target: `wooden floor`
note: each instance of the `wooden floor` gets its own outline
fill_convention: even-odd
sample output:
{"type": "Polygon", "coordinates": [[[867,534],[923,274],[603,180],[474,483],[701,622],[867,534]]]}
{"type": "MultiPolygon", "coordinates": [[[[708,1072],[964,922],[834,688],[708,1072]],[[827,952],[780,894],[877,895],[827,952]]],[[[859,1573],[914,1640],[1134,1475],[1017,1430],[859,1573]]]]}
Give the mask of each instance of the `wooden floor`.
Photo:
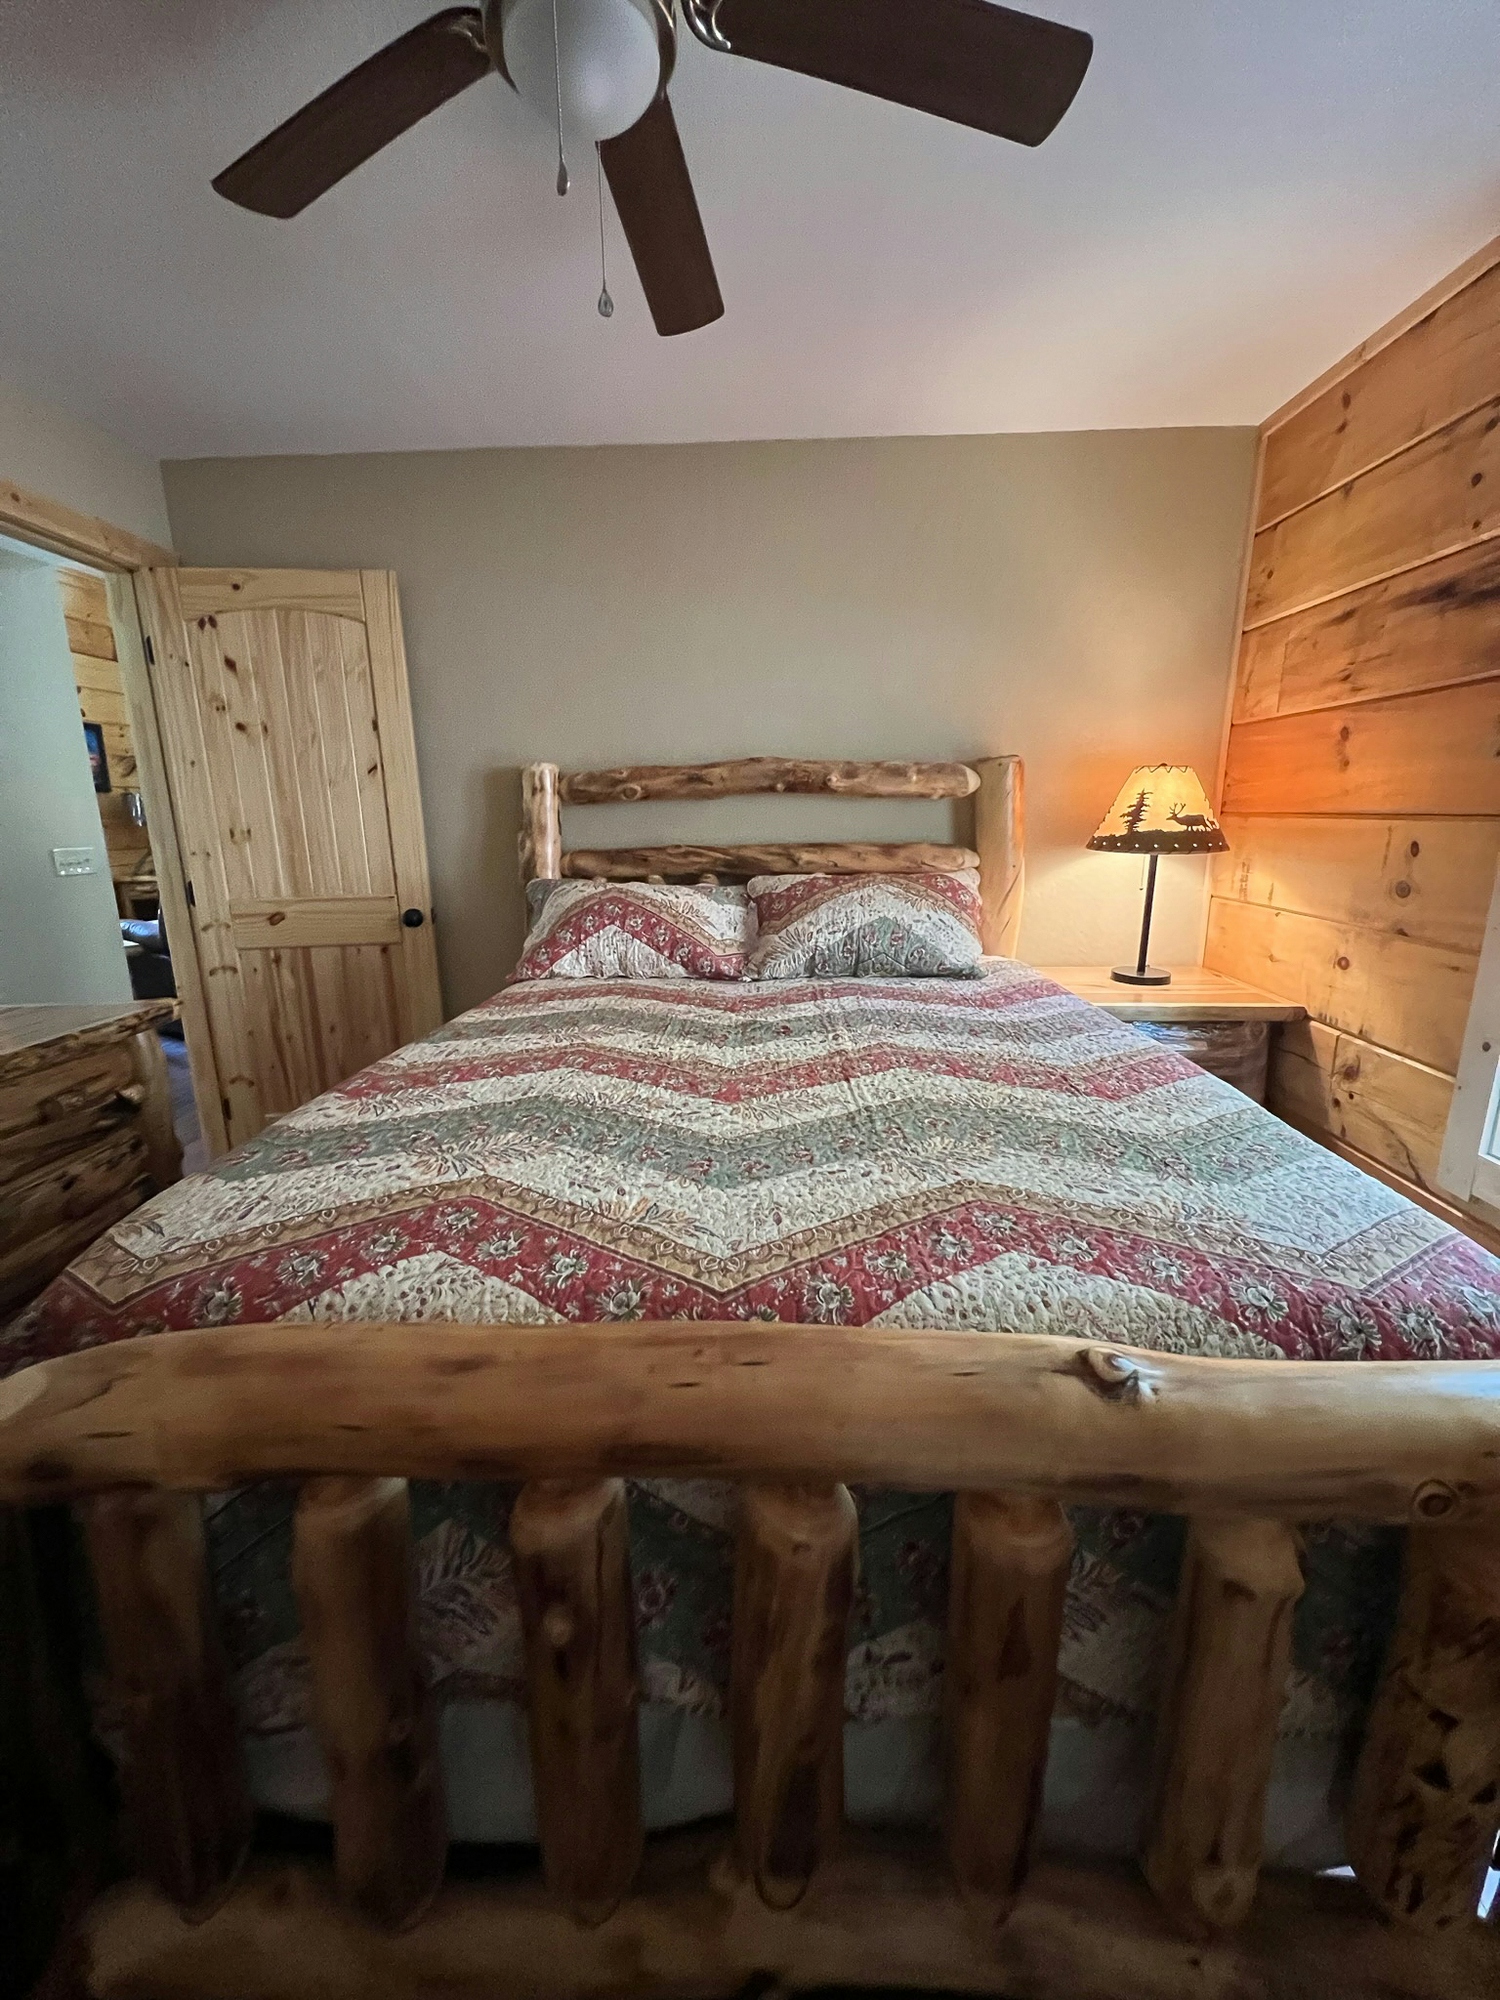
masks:
{"type": "Polygon", "coordinates": [[[203,1171],[209,1163],[207,1148],[203,1138],[195,1100],[185,1041],[180,1037],[162,1036],[162,1045],[171,1085],[173,1125],[183,1149],[183,1174],[187,1175],[203,1171]]]}
{"type": "Polygon", "coordinates": [[[794,1911],[770,1911],[731,1870],[719,1831],[652,1840],[637,1892],[604,1925],[586,1930],[565,1914],[532,1874],[488,1881],[450,1880],[426,1919],[398,1936],[377,1931],[337,1905],[324,1868],[259,1859],[216,1914],[189,1926],[153,1891],[128,1883],[98,1904],[89,1922],[90,1993],[103,2000],[481,2000],[724,2000],[758,1988],[944,1991],[1008,1996],[1008,2000],[1495,2000],[1500,1993],[1500,1927],[1476,1923],[1435,1938],[1384,1926],[1350,1880],[1267,1875],[1250,1922],[1229,1940],[1195,1945],[1170,1931],[1135,1870],[1041,1864],[1009,1921],[990,1937],[971,1927],[945,1877],[935,1843],[853,1835],[794,1911]]]}

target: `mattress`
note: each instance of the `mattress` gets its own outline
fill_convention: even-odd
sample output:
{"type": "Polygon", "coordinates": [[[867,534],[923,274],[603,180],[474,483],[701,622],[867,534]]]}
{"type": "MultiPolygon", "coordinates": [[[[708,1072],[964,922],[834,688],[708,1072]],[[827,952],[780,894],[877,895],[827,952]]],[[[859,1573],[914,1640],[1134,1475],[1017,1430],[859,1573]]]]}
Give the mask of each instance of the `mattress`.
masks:
{"type": "MultiPolygon", "coordinates": [[[[1500,1355],[1500,1262],[1164,1047],[1011,961],[988,961],[982,979],[776,983],[554,981],[518,984],[277,1122],[252,1142],[128,1216],[73,1264],[3,1336],[3,1367],[161,1329],[266,1321],[548,1322],[692,1318],[850,1324],[1038,1332],[1193,1354],[1348,1361],[1500,1355]]],[[[1042,1835],[1058,1848],[1125,1854],[1137,1845],[1183,1524],[1176,1519],[1078,1509],[1042,1835]]],[[[505,1536],[510,1493],[494,1486],[414,1486],[420,1631],[440,1709],[451,1826],[460,1839],[526,1839],[534,1832],[524,1740],[520,1635],[505,1536]]],[[[662,1826],[725,1810],[732,1492],[710,1481],[641,1482],[630,1492],[647,1821],[662,1826]]],[[[847,1792],[852,1818],[921,1821],[935,1813],[950,1499],[944,1494],[860,1490],[861,1568],[846,1679],[847,1792]]],[[[1311,1867],[1340,1862],[1339,1805],[1396,1602],[1399,1544],[1395,1532],[1325,1522],[1305,1530],[1306,1576],[1269,1814],[1269,1858],[1311,1867]]],[[[321,1812],[327,1783],[308,1725],[308,1677],[288,1575],[292,1492],[273,1483],[214,1499],[208,1511],[212,1560],[258,1798],[288,1811],[321,1812]]]]}

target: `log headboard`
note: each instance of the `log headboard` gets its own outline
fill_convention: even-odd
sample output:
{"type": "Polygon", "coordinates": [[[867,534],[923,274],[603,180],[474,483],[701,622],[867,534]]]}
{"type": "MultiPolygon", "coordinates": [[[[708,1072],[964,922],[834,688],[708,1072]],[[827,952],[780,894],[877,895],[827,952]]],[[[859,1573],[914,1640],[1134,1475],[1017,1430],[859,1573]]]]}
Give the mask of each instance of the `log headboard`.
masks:
{"type": "Polygon", "coordinates": [[[980,878],[985,952],[1013,956],[1020,925],[1024,879],[1023,766],[1017,755],[966,763],[836,761],[763,757],[693,765],[655,765],[562,773],[554,763],[534,763],[523,768],[520,855],[523,881],[563,877],[600,880],[743,879],[759,873],[888,873],[977,870],[980,878]],[[973,846],[876,842],[704,845],[673,844],[646,848],[564,849],[561,828],[562,805],[697,800],[764,794],[796,794],[893,799],[973,799],[973,846]]]}

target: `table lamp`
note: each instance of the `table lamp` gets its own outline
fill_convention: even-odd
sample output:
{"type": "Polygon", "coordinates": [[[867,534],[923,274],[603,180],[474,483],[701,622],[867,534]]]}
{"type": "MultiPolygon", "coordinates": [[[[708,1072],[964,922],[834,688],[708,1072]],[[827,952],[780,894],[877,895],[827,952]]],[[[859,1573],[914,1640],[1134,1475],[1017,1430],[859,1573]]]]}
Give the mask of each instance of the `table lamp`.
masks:
{"type": "Polygon", "coordinates": [[[1148,964],[1148,950],[1159,854],[1219,852],[1229,847],[1197,775],[1189,766],[1164,764],[1134,769],[1087,845],[1090,850],[1150,856],[1137,963],[1112,969],[1113,980],[1136,985],[1170,984],[1171,971],[1148,964]]]}

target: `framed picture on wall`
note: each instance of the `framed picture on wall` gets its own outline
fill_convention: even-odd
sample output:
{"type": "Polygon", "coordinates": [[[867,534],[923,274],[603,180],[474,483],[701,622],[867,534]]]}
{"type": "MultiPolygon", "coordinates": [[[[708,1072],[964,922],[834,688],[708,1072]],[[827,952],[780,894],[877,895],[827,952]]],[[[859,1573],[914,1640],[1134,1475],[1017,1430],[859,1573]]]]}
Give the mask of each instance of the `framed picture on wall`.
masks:
{"type": "Polygon", "coordinates": [[[96,793],[109,792],[112,788],[102,725],[92,722],[84,721],[83,726],[96,793]]]}

